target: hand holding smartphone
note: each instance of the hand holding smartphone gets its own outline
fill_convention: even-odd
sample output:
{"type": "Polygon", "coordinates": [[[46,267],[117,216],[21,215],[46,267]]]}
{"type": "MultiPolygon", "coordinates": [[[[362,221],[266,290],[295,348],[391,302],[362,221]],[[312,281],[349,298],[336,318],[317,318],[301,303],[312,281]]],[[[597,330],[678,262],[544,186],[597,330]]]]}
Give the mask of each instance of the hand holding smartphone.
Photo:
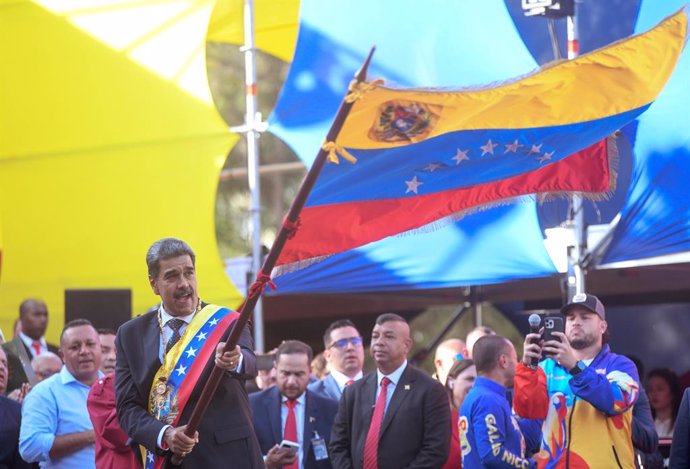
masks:
{"type": "Polygon", "coordinates": [[[297,454],[297,453],[299,449],[299,444],[295,442],[288,440],[282,440],[279,446],[280,446],[281,449],[285,449],[289,450],[292,454],[297,454]]]}

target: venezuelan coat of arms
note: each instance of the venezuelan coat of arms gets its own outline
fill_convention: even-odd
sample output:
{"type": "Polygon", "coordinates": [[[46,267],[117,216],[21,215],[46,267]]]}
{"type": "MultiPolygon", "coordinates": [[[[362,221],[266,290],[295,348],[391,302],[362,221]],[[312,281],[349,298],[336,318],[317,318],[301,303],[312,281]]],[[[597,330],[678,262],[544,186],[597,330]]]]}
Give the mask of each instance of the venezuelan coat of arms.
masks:
{"type": "Polygon", "coordinates": [[[437,122],[443,106],[403,100],[387,101],[381,105],[375,122],[369,132],[369,136],[372,140],[387,142],[415,142],[423,140],[431,131],[437,122]]]}

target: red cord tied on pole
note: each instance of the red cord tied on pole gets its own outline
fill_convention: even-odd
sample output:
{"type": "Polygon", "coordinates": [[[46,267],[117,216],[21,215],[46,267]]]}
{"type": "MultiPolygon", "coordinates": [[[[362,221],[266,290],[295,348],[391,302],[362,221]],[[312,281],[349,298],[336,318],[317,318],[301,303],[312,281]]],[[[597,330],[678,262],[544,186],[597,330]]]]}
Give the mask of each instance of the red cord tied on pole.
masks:
{"type": "Polygon", "coordinates": [[[269,286],[272,290],[276,290],[277,287],[269,275],[262,272],[260,272],[255,281],[250,287],[248,297],[252,298],[262,294],[265,290],[266,286],[269,286]]]}
{"type": "Polygon", "coordinates": [[[295,236],[298,229],[301,223],[299,216],[295,221],[292,221],[286,216],[283,221],[282,226],[287,232],[287,239],[291,239],[295,236]]]}

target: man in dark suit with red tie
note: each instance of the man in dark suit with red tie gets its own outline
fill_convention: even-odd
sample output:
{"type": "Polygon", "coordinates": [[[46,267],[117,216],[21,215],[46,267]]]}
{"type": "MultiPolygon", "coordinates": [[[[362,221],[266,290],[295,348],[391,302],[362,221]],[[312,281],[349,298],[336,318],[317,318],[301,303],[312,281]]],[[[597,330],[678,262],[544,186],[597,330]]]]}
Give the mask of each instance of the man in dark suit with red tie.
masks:
{"type": "Polygon", "coordinates": [[[256,359],[249,331],[245,328],[235,349],[223,353],[224,342],[217,342],[237,318],[237,313],[221,307],[202,302],[198,296],[194,252],[183,240],[166,238],[156,242],[150,247],[146,257],[150,284],[155,294],[161,297],[160,308],[128,321],[118,329],[116,340],[115,388],[118,420],[122,428],[134,441],[147,449],[146,468],[170,452],[182,458],[182,468],[221,469],[230,465],[250,469],[264,468],[253,427],[244,381],[256,377],[256,359]],[[218,388],[208,404],[208,410],[201,420],[197,433],[192,437],[185,435],[186,425],[214,364],[224,370],[218,388]]]}
{"type": "Polygon", "coordinates": [[[276,352],[275,361],[277,385],[249,396],[254,419],[255,430],[265,459],[266,469],[274,469],[280,467],[284,469],[332,469],[327,447],[338,406],[336,401],[307,390],[310,374],[310,365],[313,353],[310,346],[300,341],[291,340],[281,343],[276,352]],[[298,451],[278,447],[283,440],[293,441],[299,445],[298,451]]]}
{"type": "Polygon", "coordinates": [[[409,366],[406,359],[412,344],[409,326],[403,317],[388,313],[378,317],[372,334],[371,353],[378,370],[344,389],[332,433],[330,447],[334,469],[362,469],[441,468],[447,460],[451,436],[451,417],[448,398],[442,385],[422,372],[409,366]]]}
{"type": "Polygon", "coordinates": [[[10,373],[8,378],[7,389],[8,394],[14,390],[22,387],[23,383],[28,383],[33,387],[39,380],[36,376],[31,366],[32,359],[46,352],[58,353],[58,347],[52,344],[47,343],[44,336],[48,325],[48,310],[44,301],[37,299],[26,299],[19,305],[19,313],[20,329],[18,335],[12,340],[2,345],[7,355],[10,373]]]}

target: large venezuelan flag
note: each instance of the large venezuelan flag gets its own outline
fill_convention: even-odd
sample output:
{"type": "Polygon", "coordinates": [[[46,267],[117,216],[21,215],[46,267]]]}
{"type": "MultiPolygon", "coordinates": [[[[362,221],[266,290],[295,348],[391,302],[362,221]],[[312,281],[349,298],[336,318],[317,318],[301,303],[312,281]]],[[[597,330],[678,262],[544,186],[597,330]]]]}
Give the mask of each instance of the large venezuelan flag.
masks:
{"type": "Polygon", "coordinates": [[[669,78],[686,41],[688,25],[687,7],[643,34],[613,44],[576,59],[551,66],[507,84],[476,90],[398,90],[372,85],[358,97],[334,145],[338,155],[357,163],[326,164],[301,214],[299,229],[286,245],[277,264],[288,270],[330,255],[438,221],[522,195],[547,192],[599,193],[609,191],[608,151],[603,139],[648,109],[669,78]]]}

